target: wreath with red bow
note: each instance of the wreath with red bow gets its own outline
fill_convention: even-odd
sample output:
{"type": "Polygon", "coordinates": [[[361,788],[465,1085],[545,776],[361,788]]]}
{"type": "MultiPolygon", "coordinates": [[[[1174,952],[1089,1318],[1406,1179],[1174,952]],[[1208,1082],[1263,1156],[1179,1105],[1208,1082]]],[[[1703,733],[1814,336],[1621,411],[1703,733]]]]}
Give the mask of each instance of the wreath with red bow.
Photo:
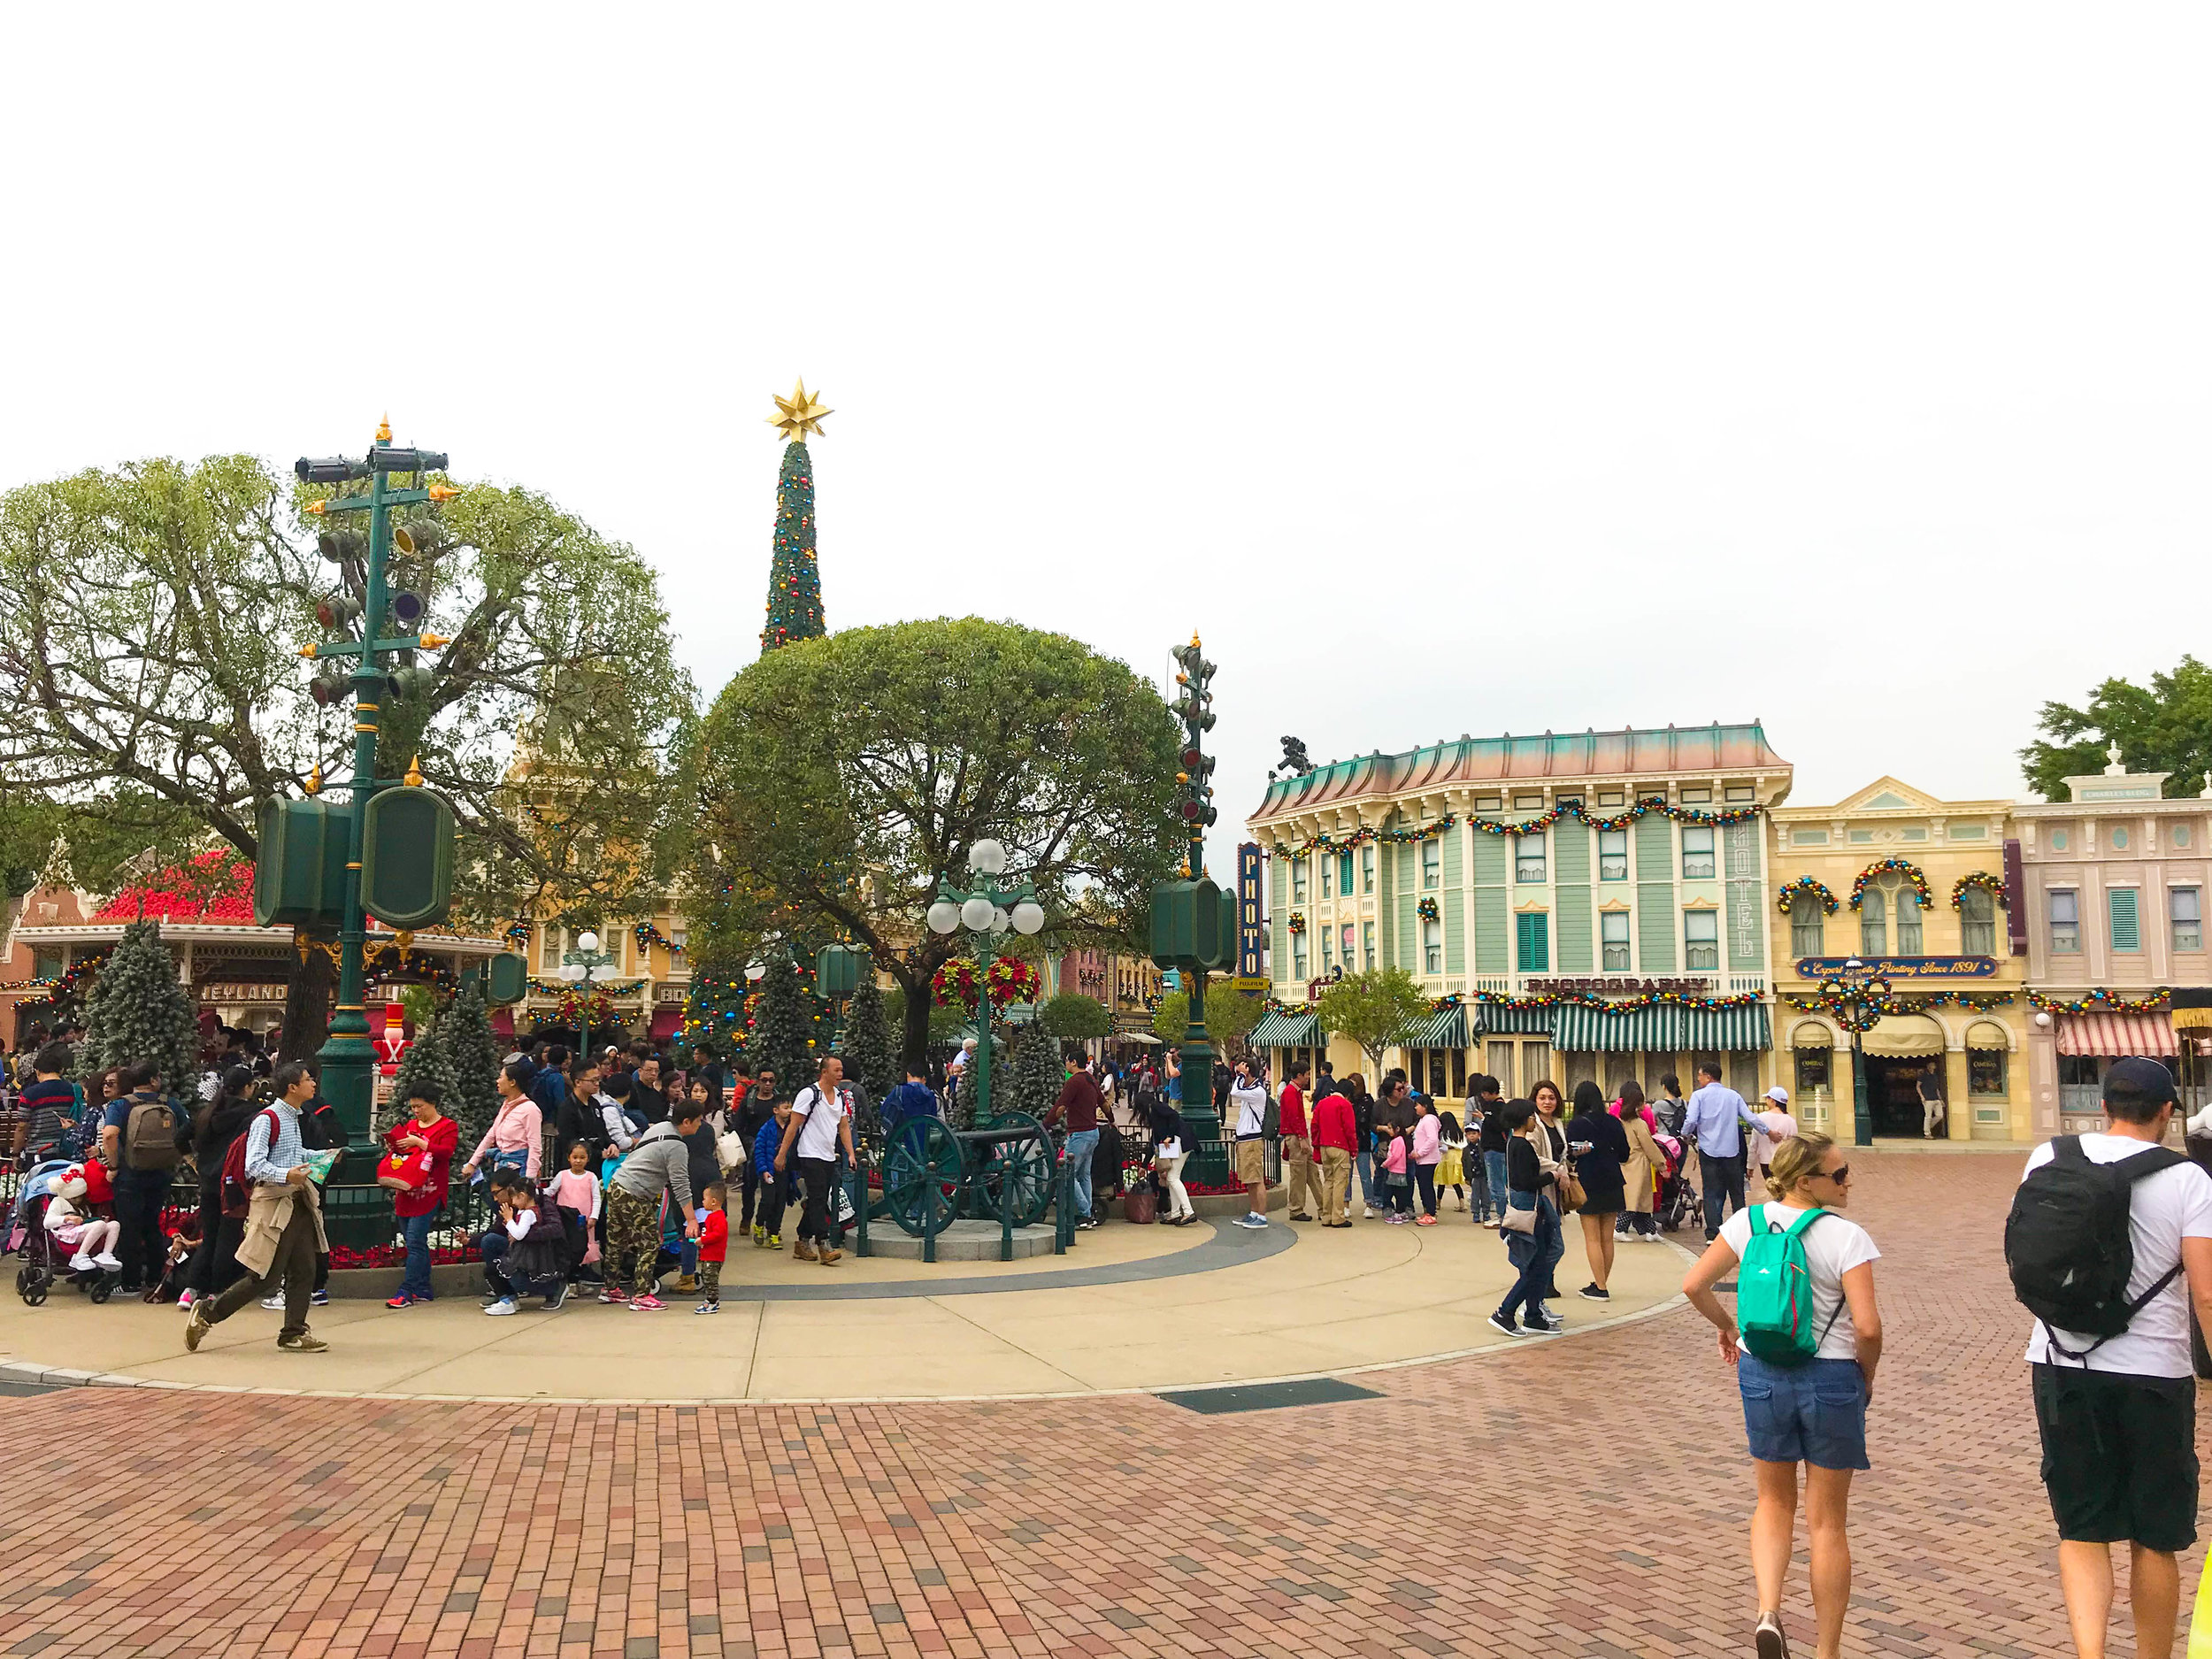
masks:
{"type": "Polygon", "coordinates": [[[979,973],[975,960],[963,956],[943,964],[932,977],[932,995],[936,1005],[956,1007],[972,1014],[977,1008],[979,981],[987,991],[994,1007],[1002,1010],[1018,1002],[1033,1001],[1041,985],[1041,976],[1033,964],[1002,956],[979,973]]]}

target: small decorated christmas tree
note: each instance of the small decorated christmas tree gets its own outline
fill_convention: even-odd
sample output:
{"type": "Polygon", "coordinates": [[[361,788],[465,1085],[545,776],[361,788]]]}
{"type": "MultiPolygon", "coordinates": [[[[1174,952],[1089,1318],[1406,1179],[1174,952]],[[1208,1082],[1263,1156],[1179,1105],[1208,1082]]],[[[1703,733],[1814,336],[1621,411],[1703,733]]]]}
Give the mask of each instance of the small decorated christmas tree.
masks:
{"type": "Polygon", "coordinates": [[[901,1081],[896,1048],[888,1025],[882,992],[871,972],[864,972],[846,1010],[843,1048],[845,1074],[863,1085],[872,1100],[879,1102],[901,1081]]]}
{"type": "Polygon", "coordinates": [[[505,1049],[493,1031],[479,981],[471,975],[464,979],[450,1004],[437,1020],[437,1033],[451,1068],[458,1095],[448,1097],[446,1110],[457,1122],[464,1142],[472,1147],[488,1129],[498,1107],[496,1082],[505,1049]]]}
{"type": "Polygon", "coordinates": [[[787,1098],[813,1081],[818,1070],[812,1034],[817,1028],[810,1000],[802,987],[797,970],[787,956],[777,955],[768,960],[761,984],[761,999],[746,1048],[757,1073],[764,1067],[774,1071],[780,1092],[787,1098]]]}
{"type": "MultiPolygon", "coordinates": [[[[1065,1079],[1059,1040],[1033,1020],[1025,1029],[1014,1055],[1011,1079],[994,1079],[1008,1091],[1003,1108],[1042,1118],[1057,1100],[1065,1079]]],[[[995,1103],[999,1091],[995,1088],[995,1103]]]]}
{"type": "Polygon", "coordinates": [[[163,1087],[172,1095],[190,1099],[196,1085],[201,1042],[191,999],[178,980],[175,962],[160,941],[158,922],[150,919],[130,923],[102,967],[86,1007],[87,1036],[79,1071],[88,1078],[110,1066],[150,1063],[157,1068],[163,1087]]]}
{"type": "MultiPolygon", "coordinates": [[[[449,1010],[418,1029],[417,1036],[403,1053],[394,1079],[390,1106],[382,1119],[392,1122],[409,1115],[408,1102],[411,1090],[426,1084],[435,1089],[445,1114],[455,1118],[461,1132],[460,1140],[472,1148],[476,1142],[462,1113],[461,1089],[447,1041],[452,1017],[449,1010]]],[[[480,1129],[474,1135],[480,1140],[480,1129]]]]}
{"type": "Polygon", "coordinates": [[[746,1043],[745,1005],[750,987],[739,969],[718,962],[706,962],[695,966],[687,999],[680,1041],[687,1060],[690,1048],[703,1042],[711,1046],[718,1059],[726,1064],[746,1043]]]}

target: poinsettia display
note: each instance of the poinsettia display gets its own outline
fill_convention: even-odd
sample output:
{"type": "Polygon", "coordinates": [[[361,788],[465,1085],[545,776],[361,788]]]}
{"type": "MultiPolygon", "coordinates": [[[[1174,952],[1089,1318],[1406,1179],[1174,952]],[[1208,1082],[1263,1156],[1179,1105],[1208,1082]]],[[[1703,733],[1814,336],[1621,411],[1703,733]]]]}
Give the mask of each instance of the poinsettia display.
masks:
{"type": "Polygon", "coordinates": [[[225,847],[200,853],[181,866],[166,866],[151,881],[121,888],[93,915],[96,921],[132,921],[141,918],[251,925],[255,865],[225,847]]]}
{"type": "Polygon", "coordinates": [[[937,1005],[956,1007],[972,1013],[977,1009],[979,980],[987,992],[993,1006],[1002,1010],[1016,1002],[1035,1000],[1042,978],[1033,964],[1002,956],[979,973],[974,959],[958,956],[940,966],[932,980],[933,997],[937,1005]]]}

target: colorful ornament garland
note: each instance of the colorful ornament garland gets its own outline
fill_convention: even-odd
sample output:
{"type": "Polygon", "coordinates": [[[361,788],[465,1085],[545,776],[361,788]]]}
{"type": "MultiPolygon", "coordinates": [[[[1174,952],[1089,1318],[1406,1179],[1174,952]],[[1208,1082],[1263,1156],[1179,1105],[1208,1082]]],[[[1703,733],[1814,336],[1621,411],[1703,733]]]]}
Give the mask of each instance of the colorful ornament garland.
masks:
{"type": "MultiPolygon", "coordinates": [[[[1756,820],[1765,810],[1756,805],[1716,811],[1671,805],[1660,797],[1650,797],[1611,816],[1594,816],[1579,804],[1567,803],[1530,819],[1516,822],[1471,818],[1467,821],[1476,829],[1495,836],[1537,834],[1570,818],[1599,830],[1622,830],[1646,816],[1656,814],[1679,824],[1701,827],[1724,827],[1756,820]]],[[[1432,824],[1405,830],[1384,831],[1363,827],[1339,839],[1324,833],[1297,845],[1277,841],[1272,850],[1276,856],[1302,857],[1314,852],[1346,851],[1367,842],[1403,843],[1431,840],[1449,831],[1458,820],[1448,814],[1432,824]]]]}
{"type": "Polygon", "coordinates": [[[1564,1006],[1578,1006],[1619,1012],[1638,1011],[1655,1006],[1675,1006],[1710,1012],[1759,1004],[1760,995],[1751,993],[1705,995],[1677,992],[1651,992],[1620,997],[1609,997],[1589,992],[1560,992],[1513,995],[1496,992],[1446,995],[1432,1005],[1439,1013],[1455,1007],[1493,1007],[1513,1011],[1564,1006]]]}
{"type": "Polygon", "coordinates": [[[1294,910],[1289,917],[1287,926],[1289,932],[1294,934],[1302,934],[1307,930],[1307,919],[1303,912],[1294,910]]]}
{"type": "Polygon", "coordinates": [[[932,995],[936,1006],[958,1008],[972,1014],[977,1010],[979,979],[995,1008],[1002,1010],[1018,1002],[1033,1001],[1041,985],[1041,975],[1034,964],[1016,958],[999,956],[979,976],[974,958],[956,957],[942,964],[932,977],[932,995]]]}
{"type": "Polygon", "coordinates": [[[1793,897],[1800,893],[1810,894],[1820,901],[1824,914],[1832,916],[1840,909],[1839,902],[1824,883],[1810,876],[1803,876],[1780,885],[1778,890],[1778,910],[1786,916],[1792,913],[1793,897]]]}
{"type": "Polygon", "coordinates": [[[1417,914],[1421,920],[1432,922],[1440,919],[1440,911],[1438,902],[1432,897],[1423,897],[1417,905],[1417,914]]]}
{"type": "Polygon", "coordinates": [[[2139,1013],[2162,1010],[2171,996],[2170,987],[2159,987],[2140,999],[2131,999],[2101,987],[2092,990],[2084,999],[2068,1000],[2051,997],[2032,990],[2026,993],[2029,1002],[2039,1011],[2077,1015],[2096,1012],[2139,1013]]]}
{"type": "Polygon", "coordinates": [[[511,945],[526,945],[533,935],[533,925],[529,920],[520,918],[515,918],[503,931],[503,939],[511,945]]]}
{"type": "Polygon", "coordinates": [[[1954,884],[1950,898],[1951,907],[1955,910],[1962,909],[1962,895],[1968,889],[1981,888],[1991,893],[1997,905],[2008,909],[2008,888],[2003,879],[1983,872],[1976,872],[1962,877],[1954,884]]]}
{"type": "Polygon", "coordinates": [[[645,920],[635,924],[633,930],[634,939],[641,950],[657,945],[668,950],[673,956],[683,954],[684,948],[663,933],[652,921],[645,920]]]}
{"type": "Polygon", "coordinates": [[[53,1004],[72,993],[84,977],[95,972],[105,960],[109,952],[104,948],[96,954],[80,958],[58,976],[38,977],[13,982],[0,982],[0,993],[14,994],[40,991],[44,995],[22,1001],[18,1006],[26,1010],[53,1004]]]}
{"type": "MultiPolygon", "coordinates": [[[[1893,993],[1886,1000],[1895,1004],[1893,1012],[1916,1012],[1955,1004],[1970,1011],[1985,1011],[2009,1006],[2019,999],[2016,993],[1980,994],[1946,990],[1924,993],[1893,993]]],[[[1821,1010],[1820,996],[1782,994],[1780,1001],[1803,1013],[1821,1010]]]]}
{"type": "MultiPolygon", "coordinates": [[[[595,994],[618,998],[634,995],[648,983],[643,979],[626,981],[595,980],[591,987],[595,994]]],[[[535,995],[562,997],[578,987],[566,981],[550,980],[532,977],[526,981],[529,993],[535,995]]]]}
{"type": "Polygon", "coordinates": [[[1860,872],[1855,879],[1848,900],[1849,907],[1856,911],[1862,908],[1865,887],[1870,880],[1883,874],[1893,872],[1906,876],[1916,890],[1920,906],[1924,910],[1933,908],[1932,892],[1924,874],[1915,865],[1904,858],[1893,856],[1878,861],[1860,872]]]}

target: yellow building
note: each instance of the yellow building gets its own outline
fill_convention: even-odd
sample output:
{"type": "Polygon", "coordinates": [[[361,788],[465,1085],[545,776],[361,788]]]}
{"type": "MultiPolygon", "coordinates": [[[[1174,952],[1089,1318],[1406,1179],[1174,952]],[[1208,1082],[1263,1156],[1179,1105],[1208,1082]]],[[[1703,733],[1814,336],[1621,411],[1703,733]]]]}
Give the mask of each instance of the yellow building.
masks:
{"type": "Polygon", "coordinates": [[[1886,776],[1832,807],[1789,805],[1770,810],[1777,1064],[1803,1124],[1847,1139],[1853,1132],[1850,1035],[1818,1006],[1821,980],[1854,956],[1887,976],[1901,1010],[1886,1015],[1863,1037],[1875,1136],[1921,1136],[1925,1124],[1918,1084],[1931,1075],[1939,1083],[1950,1139],[2031,1141],[2025,937],[2007,902],[2005,850],[2013,803],[2001,800],[1946,802],[1886,776]]]}

